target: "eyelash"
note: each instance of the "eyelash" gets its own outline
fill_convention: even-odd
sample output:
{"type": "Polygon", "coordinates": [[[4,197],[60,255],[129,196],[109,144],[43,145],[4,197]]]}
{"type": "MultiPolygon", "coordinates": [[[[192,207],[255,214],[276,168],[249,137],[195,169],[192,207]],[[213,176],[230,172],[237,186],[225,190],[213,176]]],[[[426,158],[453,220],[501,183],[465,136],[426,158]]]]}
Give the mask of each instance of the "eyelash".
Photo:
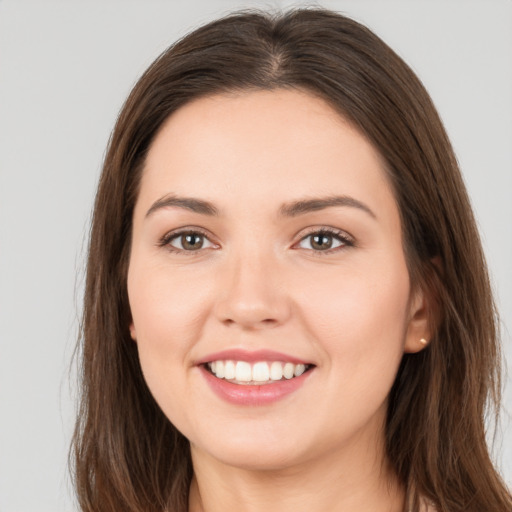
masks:
{"type": "Polygon", "coordinates": [[[164,247],[172,253],[183,254],[189,256],[195,255],[195,253],[199,253],[202,248],[195,250],[190,250],[180,249],[172,246],[171,243],[174,240],[186,235],[197,235],[207,240],[213,244],[210,239],[207,233],[203,232],[201,229],[193,227],[195,228],[191,228],[175,231],[165,234],[160,240],[157,246],[164,247]]]}
{"type": "Polygon", "coordinates": [[[343,250],[349,247],[355,247],[355,239],[343,231],[328,227],[322,227],[320,228],[314,228],[310,231],[302,236],[298,242],[293,245],[296,246],[308,238],[315,235],[319,236],[323,236],[327,235],[342,243],[340,246],[329,249],[322,250],[306,249],[316,256],[322,256],[343,250]]]}
{"type": "MultiPolygon", "coordinates": [[[[334,253],[347,248],[356,246],[353,238],[343,231],[328,227],[322,227],[320,228],[315,228],[302,236],[299,241],[293,244],[292,248],[294,248],[307,239],[315,235],[320,236],[328,236],[333,238],[339,242],[342,242],[340,246],[329,249],[321,250],[305,249],[318,256],[321,256],[334,253]]],[[[210,244],[216,245],[210,239],[207,233],[198,228],[190,228],[182,230],[169,232],[162,237],[157,246],[164,247],[172,253],[182,254],[183,255],[192,256],[201,251],[202,247],[196,250],[192,250],[180,249],[172,246],[171,242],[185,235],[197,235],[206,239],[210,244]]]]}

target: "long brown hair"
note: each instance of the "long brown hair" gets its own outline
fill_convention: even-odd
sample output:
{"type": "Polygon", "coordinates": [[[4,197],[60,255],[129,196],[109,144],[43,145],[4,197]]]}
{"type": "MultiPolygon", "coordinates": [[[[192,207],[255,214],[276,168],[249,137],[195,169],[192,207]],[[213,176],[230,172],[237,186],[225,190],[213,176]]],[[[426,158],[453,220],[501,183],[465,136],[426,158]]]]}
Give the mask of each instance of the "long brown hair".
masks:
{"type": "Polygon", "coordinates": [[[417,354],[405,354],[390,395],[386,431],[387,453],[400,479],[410,490],[411,510],[418,511],[418,495],[428,498],[441,512],[510,511],[511,497],[493,466],[486,446],[484,416],[489,405],[499,406],[500,386],[497,322],[484,257],[467,194],[447,135],[426,90],[408,66],[370,30],[346,17],[323,9],[300,9],[277,15],[250,11],[236,13],[197,29],[164,52],[140,78],[122,109],[111,138],[95,202],[88,261],[82,331],[80,343],[82,394],[73,442],[72,459],[77,494],[82,511],[185,512],[192,470],[188,442],[170,423],[151,396],[142,375],[135,344],[129,334],[130,313],[126,287],[133,210],[146,155],[162,123],[185,103],[206,95],[235,90],[291,88],[306,91],[324,99],[373,143],[382,156],[401,214],[405,254],[413,285],[421,287],[435,304],[431,319],[436,332],[428,348],[417,354]]]}

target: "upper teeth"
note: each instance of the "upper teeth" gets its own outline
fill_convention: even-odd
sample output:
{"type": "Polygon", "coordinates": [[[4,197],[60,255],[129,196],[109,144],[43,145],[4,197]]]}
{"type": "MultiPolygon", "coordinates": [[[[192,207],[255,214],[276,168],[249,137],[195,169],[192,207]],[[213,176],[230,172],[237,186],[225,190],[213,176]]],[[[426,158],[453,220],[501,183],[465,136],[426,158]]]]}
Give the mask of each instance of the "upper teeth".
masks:
{"type": "Polygon", "coordinates": [[[306,365],[302,364],[294,364],[290,362],[281,362],[277,361],[269,362],[264,361],[258,362],[252,364],[246,361],[218,360],[217,361],[209,362],[208,366],[211,371],[216,377],[241,382],[260,382],[277,381],[283,378],[288,379],[302,375],[306,369],[306,365]]]}

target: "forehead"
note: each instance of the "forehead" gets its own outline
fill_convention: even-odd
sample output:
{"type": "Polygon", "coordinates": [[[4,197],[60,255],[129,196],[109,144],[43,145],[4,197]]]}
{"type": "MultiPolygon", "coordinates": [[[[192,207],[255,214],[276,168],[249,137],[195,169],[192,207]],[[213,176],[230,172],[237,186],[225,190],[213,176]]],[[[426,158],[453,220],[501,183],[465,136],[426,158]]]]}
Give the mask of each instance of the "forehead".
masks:
{"type": "Polygon", "coordinates": [[[166,193],[200,196],[215,201],[230,201],[242,197],[247,201],[270,203],[307,195],[327,195],[335,193],[365,197],[372,196],[372,202],[389,204],[391,189],[379,154],[364,136],[322,99],[298,90],[276,90],[222,94],[198,99],[184,106],[170,116],[159,131],[148,153],[141,183],[140,201],[152,201],[166,193]]]}

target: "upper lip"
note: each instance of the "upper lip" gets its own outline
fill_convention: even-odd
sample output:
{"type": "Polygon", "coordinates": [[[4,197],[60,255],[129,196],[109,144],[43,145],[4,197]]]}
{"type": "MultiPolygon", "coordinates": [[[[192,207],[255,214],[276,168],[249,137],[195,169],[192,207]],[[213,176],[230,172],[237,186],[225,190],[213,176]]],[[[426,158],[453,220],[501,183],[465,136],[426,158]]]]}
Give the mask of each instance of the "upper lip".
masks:
{"type": "Polygon", "coordinates": [[[290,362],[294,364],[312,364],[312,363],[297,357],[276,351],[263,349],[250,351],[248,350],[233,348],[209,354],[199,359],[196,364],[200,365],[219,360],[230,360],[251,362],[266,361],[273,361],[290,362]]]}

